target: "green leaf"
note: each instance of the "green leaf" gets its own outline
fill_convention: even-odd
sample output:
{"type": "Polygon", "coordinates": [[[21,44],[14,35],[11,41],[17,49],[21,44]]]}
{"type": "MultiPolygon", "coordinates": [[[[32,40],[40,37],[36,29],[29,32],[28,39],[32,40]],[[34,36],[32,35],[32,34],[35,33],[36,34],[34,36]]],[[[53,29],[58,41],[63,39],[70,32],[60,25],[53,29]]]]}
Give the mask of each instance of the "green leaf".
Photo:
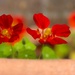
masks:
{"type": "Polygon", "coordinates": [[[4,57],[2,47],[1,49],[1,44],[0,47],[0,58],[3,58],[4,57]]]}
{"type": "Polygon", "coordinates": [[[36,46],[32,43],[30,41],[28,44],[27,42],[24,46],[26,50],[32,50],[32,51],[36,50],[36,46]]]}
{"type": "Polygon", "coordinates": [[[22,58],[29,59],[36,59],[36,53],[33,51],[29,50],[25,50],[23,51],[18,53],[18,58],[22,58]]]}
{"type": "Polygon", "coordinates": [[[56,59],[57,57],[53,49],[46,45],[44,47],[43,45],[42,51],[42,55],[43,59],[56,59]]]}
{"type": "Polygon", "coordinates": [[[18,51],[23,50],[24,46],[23,45],[22,40],[14,44],[15,45],[11,47],[14,47],[12,48],[18,51]]]}
{"type": "Polygon", "coordinates": [[[1,54],[0,55],[4,54],[2,55],[5,57],[6,57],[12,54],[12,51],[11,46],[6,43],[2,43],[1,45],[0,43],[0,53],[3,53],[1,54]]]}
{"type": "Polygon", "coordinates": [[[62,44],[60,45],[56,45],[55,47],[55,51],[56,53],[59,58],[63,58],[68,56],[70,49],[69,51],[69,46],[66,44],[62,44]]]}
{"type": "Polygon", "coordinates": [[[75,51],[71,51],[69,55],[70,60],[71,59],[75,59],[75,51]]]}
{"type": "Polygon", "coordinates": [[[23,41],[25,44],[30,42],[30,41],[26,36],[25,38],[24,36],[23,41]]]}
{"type": "Polygon", "coordinates": [[[32,51],[36,50],[36,46],[31,42],[30,41],[27,37],[24,37],[23,40],[25,49],[28,50],[32,50],[32,51]]]}

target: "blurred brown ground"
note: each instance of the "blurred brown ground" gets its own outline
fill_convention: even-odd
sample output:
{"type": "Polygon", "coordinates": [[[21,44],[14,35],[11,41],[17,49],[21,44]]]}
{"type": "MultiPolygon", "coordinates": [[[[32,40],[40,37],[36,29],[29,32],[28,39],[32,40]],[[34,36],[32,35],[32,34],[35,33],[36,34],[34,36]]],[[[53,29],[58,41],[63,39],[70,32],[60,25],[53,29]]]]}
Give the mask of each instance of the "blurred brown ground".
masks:
{"type": "Polygon", "coordinates": [[[75,75],[75,60],[24,60],[20,59],[22,60],[10,59],[0,59],[0,75],[75,75]]]}

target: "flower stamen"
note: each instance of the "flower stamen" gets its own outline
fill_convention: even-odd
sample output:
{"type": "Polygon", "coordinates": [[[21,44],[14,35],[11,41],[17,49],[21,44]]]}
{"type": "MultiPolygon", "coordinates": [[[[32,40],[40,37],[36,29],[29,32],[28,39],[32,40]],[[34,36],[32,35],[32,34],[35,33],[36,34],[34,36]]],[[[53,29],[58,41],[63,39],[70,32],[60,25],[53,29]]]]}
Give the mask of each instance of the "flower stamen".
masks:
{"type": "Polygon", "coordinates": [[[8,30],[7,29],[3,29],[1,33],[2,35],[7,37],[10,38],[10,35],[8,30]]]}
{"type": "Polygon", "coordinates": [[[51,35],[51,28],[47,28],[44,32],[43,37],[46,38],[50,35],[51,35]]]}

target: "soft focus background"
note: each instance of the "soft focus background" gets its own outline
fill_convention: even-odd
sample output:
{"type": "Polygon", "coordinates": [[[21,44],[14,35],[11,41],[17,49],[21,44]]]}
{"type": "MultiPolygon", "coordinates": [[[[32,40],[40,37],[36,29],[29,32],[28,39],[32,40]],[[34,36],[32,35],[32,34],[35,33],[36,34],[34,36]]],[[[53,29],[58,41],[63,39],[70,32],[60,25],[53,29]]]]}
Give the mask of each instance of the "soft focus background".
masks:
{"type": "MultiPolygon", "coordinates": [[[[25,20],[26,26],[28,26],[33,28],[37,27],[36,26],[33,20],[33,15],[36,13],[42,13],[47,16],[50,20],[51,22],[51,26],[57,23],[61,24],[65,24],[63,23],[68,24],[70,26],[68,22],[68,20],[70,13],[74,12],[75,8],[75,0],[0,0],[0,15],[5,14],[10,14],[24,17],[25,18],[24,22],[25,20]]],[[[75,59],[75,40],[74,42],[75,38],[75,29],[73,29],[70,27],[71,32],[71,35],[65,40],[67,40],[69,44],[68,45],[70,46],[62,45],[58,45],[54,47],[56,48],[54,48],[57,55],[61,58],[67,57],[67,55],[69,59],[70,58],[75,59]]],[[[29,37],[31,41],[33,41],[33,43],[36,43],[36,41],[34,41],[35,40],[31,38],[33,37],[29,37]]],[[[46,55],[47,57],[49,56],[47,55],[46,55]]]]}
{"type": "Polygon", "coordinates": [[[52,25],[56,23],[67,23],[67,18],[70,12],[74,11],[75,7],[75,0],[0,0],[0,14],[6,13],[7,14],[11,14],[24,16],[27,20],[28,22],[27,21],[28,25],[32,26],[30,25],[34,25],[34,23],[32,17],[34,13],[38,13],[41,12],[43,13],[50,18],[51,22],[51,26],[52,25]]]}

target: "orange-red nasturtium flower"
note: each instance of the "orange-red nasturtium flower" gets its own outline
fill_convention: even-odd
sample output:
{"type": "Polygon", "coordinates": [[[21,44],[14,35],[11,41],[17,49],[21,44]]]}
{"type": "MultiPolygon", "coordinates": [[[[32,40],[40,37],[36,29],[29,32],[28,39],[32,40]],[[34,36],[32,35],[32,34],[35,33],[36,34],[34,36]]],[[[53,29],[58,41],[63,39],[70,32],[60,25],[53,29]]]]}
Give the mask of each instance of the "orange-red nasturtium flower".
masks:
{"type": "Polygon", "coordinates": [[[13,43],[20,40],[22,37],[21,37],[24,33],[25,32],[25,28],[22,22],[17,20],[17,18],[14,18],[10,15],[6,15],[4,14],[0,16],[0,43],[5,42],[13,43]],[[16,21],[15,22],[15,20],[16,20],[16,21]]]}
{"type": "Polygon", "coordinates": [[[68,20],[68,22],[71,27],[74,28],[75,28],[75,12],[73,12],[69,15],[68,20]]]}
{"type": "Polygon", "coordinates": [[[68,26],[65,24],[57,24],[53,25],[53,27],[52,28],[48,28],[49,24],[50,24],[50,20],[45,16],[41,13],[37,13],[39,14],[34,14],[33,18],[35,22],[38,27],[38,29],[37,30],[33,30],[29,28],[26,29],[29,34],[35,39],[37,39],[38,38],[40,43],[45,44],[45,43],[48,44],[52,45],[59,44],[63,44],[68,43],[66,41],[61,38],[62,37],[68,37],[70,35],[70,31],[68,26]]]}

